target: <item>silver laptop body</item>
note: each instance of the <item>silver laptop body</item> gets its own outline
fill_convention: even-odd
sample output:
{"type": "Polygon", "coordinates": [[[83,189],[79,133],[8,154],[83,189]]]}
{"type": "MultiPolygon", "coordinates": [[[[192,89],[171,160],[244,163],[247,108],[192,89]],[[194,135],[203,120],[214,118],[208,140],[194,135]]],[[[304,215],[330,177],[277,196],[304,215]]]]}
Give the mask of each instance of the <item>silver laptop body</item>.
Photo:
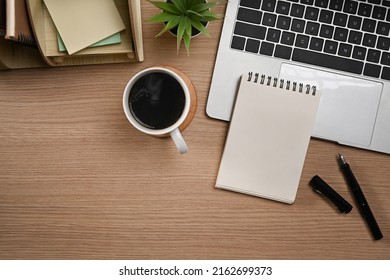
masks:
{"type": "Polygon", "coordinates": [[[241,75],[250,71],[275,77],[316,85],[321,93],[321,99],[312,136],[346,145],[390,154],[390,40],[389,35],[390,23],[386,24],[386,17],[390,18],[390,3],[383,1],[384,4],[367,3],[360,1],[318,1],[230,0],[227,8],[206,109],[208,115],[212,118],[229,121],[231,116],[241,75]],[[377,32],[375,42],[370,41],[372,32],[363,31],[372,28],[373,23],[377,32]],[[333,28],[333,34],[325,33],[333,28]],[[380,18],[385,11],[385,19],[380,18]],[[324,38],[319,35],[330,36],[324,38]],[[370,18],[375,13],[374,19],[370,18]]]}

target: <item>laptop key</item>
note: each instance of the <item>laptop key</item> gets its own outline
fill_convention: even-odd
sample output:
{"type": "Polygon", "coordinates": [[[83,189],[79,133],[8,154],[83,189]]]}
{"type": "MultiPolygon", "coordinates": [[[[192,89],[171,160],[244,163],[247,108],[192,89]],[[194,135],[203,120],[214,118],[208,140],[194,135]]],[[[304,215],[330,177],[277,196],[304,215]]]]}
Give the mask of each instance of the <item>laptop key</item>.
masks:
{"type": "Polygon", "coordinates": [[[278,43],[281,35],[281,31],[279,30],[270,28],[267,33],[266,40],[271,42],[278,43]]]}
{"type": "Polygon", "coordinates": [[[243,6],[256,9],[260,9],[261,4],[261,0],[241,0],[240,2],[240,6],[243,6]]]}
{"type": "Polygon", "coordinates": [[[390,38],[386,37],[379,36],[381,37],[378,38],[377,47],[378,49],[388,51],[390,48],[390,38]]]}
{"type": "Polygon", "coordinates": [[[334,38],[335,40],[343,42],[346,42],[348,37],[348,29],[342,28],[337,27],[335,31],[334,38]]]}
{"type": "Polygon", "coordinates": [[[355,46],[352,54],[352,58],[361,60],[365,60],[367,51],[367,49],[359,46],[355,46]]]}
{"type": "Polygon", "coordinates": [[[239,8],[238,14],[237,17],[238,20],[256,24],[260,24],[261,23],[262,13],[261,11],[257,11],[250,9],[243,8],[239,8]]]}
{"type": "Polygon", "coordinates": [[[324,40],[320,38],[312,37],[310,42],[309,49],[316,51],[322,51],[322,50],[324,44],[324,40]]]}
{"type": "Polygon", "coordinates": [[[363,31],[372,33],[375,32],[376,23],[377,22],[371,19],[364,19],[363,23],[362,28],[363,31]]]}
{"type": "Polygon", "coordinates": [[[292,60],[298,62],[305,63],[318,66],[337,70],[344,71],[356,74],[361,74],[363,70],[363,62],[358,61],[346,58],[309,51],[302,49],[297,49],[293,50],[292,60]]]}
{"type": "Polygon", "coordinates": [[[385,19],[386,13],[386,8],[378,6],[374,6],[374,7],[373,11],[372,16],[374,19],[383,20],[385,19]]]}
{"type": "Polygon", "coordinates": [[[299,34],[296,39],[295,46],[301,48],[307,48],[309,44],[310,37],[308,36],[299,34]]]}
{"type": "Polygon", "coordinates": [[[266,34],[266,28],[262,26],[258,26],[237,22],[234,30],[234,34],[244,36],[253,38],[258,39],[264,39],[266,34]]]}
{"type": "Polygon", "coordinates": [[[322,25],[321,28],[320,32],[320,36],[324,38],[331,39],[333,38],[334,31],[334,27],[329,25],[322,25]]]}
{"type": "Polygon", "coordinates": [[[233,37],[231,45],[231,48],[239,50],[244,50],[246,39],[242,37],[234,36],[233,37]]]}
{"type": "Polygon", "coordinates": [[[303,32],[305,28],[305,21],[297,19],[293,19],[291,27],[291,30],[295,32],[302,33],[303,33],[303,32]]]}
{"type": "Polygon", "coordinates": [[[317,8],[311,7],[307,7],[305,14],[305,19],[315,21],[317,21],[319,13],[319,9],[317,8]]]}
{"type": "Polygon", "coordinates": [[[313,5],[314,4],[314,0],[302,0],[300,1],[302,4],[309,5],[313,5]]]}
{"type": "Polygon", "coordinates": [[[277,28],[285,30],[289,30],[290,29],[291,19],[290,17],[283,16],[279,16],[277,22],[277,28]]]}
{"type": "Polygon", "coordinates": [[[383,65],[390,66],[390,53],[386,52],[384,52],[382,53],[381,64],[383,65]]]}
{"type": "Polygon", "coordinates": [[[348,44],[341,43],[339,47],[338,55],[346,57],[350,57],[352,52],[352,46],[348,44]]]}
{"type": "Polygon", "coordinates": [[[323,8],[327,8],[329,1],[330,0],[316,0],[315,2],[315,6],[323,8]]]}
{"type": "Polygon", "coordinates": [[[342,10],[343,2],[345,0],[331,0],[329,6],[329,8],[336,11],[340,11],[342,10]]]}
{"type": "Polygon", "coordinates": [[[263,25],[271,27],[274,27],[276,23],[276,16],[275,14],[265,13],[264,14],[264,15],[262,23],[263,25]]]}
{"type": "Polygon", "coordinates": [[[305,33],[306,34],[316,36],[318,35],[320,27],[320,24],[313,22],[308,22],[306,26],[305,33]]]}
{"type": "Polygon", "coordinates": [[[370,49],[368,50],[367,59],[366,59],[368,62],[379,63],[380,58],[381,54],[381,52],[373,49],[370,49]]]}
{"type": "Polygon", "coordinates": [[[388,67],[383,67],[382,72],[381,78],[386,80],[390,80],[390,68],[388,67]]]}
{"type": "Polygon", "coordinates": [[[294,17],[302,18],[304,13],[305,7],[303,5],[297,4],[293,4],[291,8],[290,14],[293,18],[294,17]]]}
{"type": "Polygon", "coordinates": [[[247,42],[245,49],[246,51],[254,53],[258,53],[259,51],[260,41],[252,39],[248,39],[247,42]]]}
{"type": "Polygon", "coordinates": [[[272,56],[273,55],[274,47],[275,45],[272,43],[267,42],[263,42],[261,43],[260,54],[261,54],[269,56],[272,56]]]}
{"type": "Polygon", "coordinates": [[[338,43],[334,41],[326,40],[324,48],[324,52],[327,53],[332,54],[336,54],[338,46],[338,43]]]}
{"type": "Polygon", "coordinates": [[[366,33],[365,35],[364,33],[363,42],[363,46],[367,46],[368,47],[374,48],[376,45],[377,36],[375,35],[366,33]]]}
{"type": "Polygon", "coordinates": [[[336,13],[334,17],[334,19],[333,23],[338,26],[345,27],[347,23],[348,16],[345,14],[340,13],[336,13]]]}
{"type": "Polygon", "coordinates": [[[359,31],[350,31],[349,38],[348,37],[348,42],[353,44],[360,45],[362,41],[363,35],[363,33],[359,31]]]}
{"type": "Polygon", "coordinates": [[[378,22],[376,33],[380,35],[388,36],[389,34],[390,28],[390,24],[386,22],[378,22]]]}
{"type": "Polygon", "coordinates": [[[383,0],[382,3],[383,6],[390,7],[390,0],[383,0]]]}
{"type": "Polygon", "coordinates": [[[346,13],[351,14],[356,14],[358,9],[358,2],[354,1],[350,1],[348,0],[346,1],[345,2],[344,9],[342,10],[346,13]]]}
{"type": "Polygon", "coordinates": [[[292,51],[292,48],[287,46],[279,45],[277,45],[275,49],[275,51],[274,56],[280,58],[290,60],[292,51]]]}
{"type": "Polygon", "coordinates": [[[320,22],[329,24],[332,23],[334,13],[332,11],[326,10],[321,10],[319,20],[320,22]]]}
{"type": "Polygon", "coordinates": [[[276,4],[276,0],[264,0],[262,4],[261,8],[263,11],[274,12],[276,4]]]}
{"type": "Polygon", "coordinates": [[[376,78],[379,78],[381,70],[381,67],[378,65],[367,63],[366,62],[363,73],[364,75],[376,78]]]}
{"type": "Polygon", "coordinates": [[[278,1],[276,9],[276,13],[286,15],[288,15],[290,7],[291,4],[289,2],[283,1],[278,1]]]}
{"type": "Polygon", "coordinates": [[[372,9],[372,5],[367,4],[363,3],[360,3],[358,11],[358,15],[360,15],[366,17],[370,17],[372,9]]]}
{"type": "Polygon", "coordinates": [[[281,39],[281,42],[282,44],[292,46],[294,42],[295,37],[295,33],[284,31],[283,31],[281,39]]]}
{"type": "Polygon", "coordinates": [[[359,30],[360,30],[361,25],[362,21],[362,18],[360,17],[354,16],[350,16],[348,22],[348,27],[352,29],[359,30]]]}

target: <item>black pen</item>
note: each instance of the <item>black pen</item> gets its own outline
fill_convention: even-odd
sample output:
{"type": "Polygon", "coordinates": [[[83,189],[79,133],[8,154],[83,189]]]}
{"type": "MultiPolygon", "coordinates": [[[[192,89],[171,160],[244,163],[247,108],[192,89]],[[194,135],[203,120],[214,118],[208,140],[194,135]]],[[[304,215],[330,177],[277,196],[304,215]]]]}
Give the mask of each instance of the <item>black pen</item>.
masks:
{"type": "Polygon", "coordinates": [[[341,168],[350,187],[354,196],[356,203],[362,215],[366,221],[368,225],[375,240],[380,240],[383,236],[379,227],[362,191],[360,186],[351,170],[349,165],[341,154],[339,154],[339,163],[341,168]]]}

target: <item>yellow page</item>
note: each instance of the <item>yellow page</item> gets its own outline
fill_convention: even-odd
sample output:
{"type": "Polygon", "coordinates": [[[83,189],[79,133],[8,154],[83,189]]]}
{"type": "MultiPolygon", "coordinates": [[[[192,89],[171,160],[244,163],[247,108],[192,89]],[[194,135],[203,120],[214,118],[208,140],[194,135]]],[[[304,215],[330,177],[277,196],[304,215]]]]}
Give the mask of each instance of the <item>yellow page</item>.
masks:
{"type": "Polygon", "coordinates": [[[111,0],[69,0],[65,1],[61,0],[43,0],[46,5],[58,31],[59,32],[69,54],[72,54],[85,48],[122,30],[126,28],[113,1],[111,0]]]}

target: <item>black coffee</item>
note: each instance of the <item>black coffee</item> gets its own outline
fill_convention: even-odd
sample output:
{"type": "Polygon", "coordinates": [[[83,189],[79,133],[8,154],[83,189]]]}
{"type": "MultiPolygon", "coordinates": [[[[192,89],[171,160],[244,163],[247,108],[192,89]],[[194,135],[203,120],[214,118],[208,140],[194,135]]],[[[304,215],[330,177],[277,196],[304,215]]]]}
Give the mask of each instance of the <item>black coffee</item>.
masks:
{"type": "Polygon", "coordinates": [[[184,91],[180,84],[176,79],[165,73],[151,73],[145,75],[135,82],[130,92],[129,99],[129,107],[132,114],[136,120],[144,126],[153,129],[163,129],[175,124],[182,114],[185,106],[185,96],[184,91]]]}

